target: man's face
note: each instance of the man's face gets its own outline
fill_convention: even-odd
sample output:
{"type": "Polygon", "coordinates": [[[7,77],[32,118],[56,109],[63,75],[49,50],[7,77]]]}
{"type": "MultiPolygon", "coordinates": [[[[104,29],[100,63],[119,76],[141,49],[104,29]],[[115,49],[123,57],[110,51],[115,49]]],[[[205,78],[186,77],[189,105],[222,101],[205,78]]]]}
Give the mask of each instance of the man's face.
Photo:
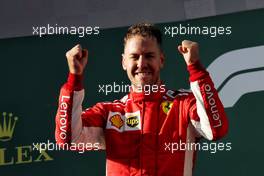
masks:
{"type": "Polygon", "coordinates": [[[149,37],[144,37],[137,35],[128,39],[125,45],[122,62],[123,69],[126,71],[129,78],[132,84],[132,85],[137,86],[160,84],[160,71],[163,66],[164,60],[164,56],[159,47],[157,42],[155,38],[149,37]]]}

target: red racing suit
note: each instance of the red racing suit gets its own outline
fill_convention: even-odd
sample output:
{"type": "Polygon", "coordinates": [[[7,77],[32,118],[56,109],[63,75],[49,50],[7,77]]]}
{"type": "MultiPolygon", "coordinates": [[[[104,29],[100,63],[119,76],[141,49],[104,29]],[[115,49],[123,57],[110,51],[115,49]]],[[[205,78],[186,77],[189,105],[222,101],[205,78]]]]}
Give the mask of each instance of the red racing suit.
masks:
{"type": "Polygon", "coordinates": [[[154,92],[150,94],[131,92],[119,100],[112,102],[101,102],[92,107],[82,111],[82,103],[84,96],[84,90],[82,84],[82,76],[69,74],[67,83],[63,85],[60,93],[59,106],[56,117],[56,142],[61,145],[67,143],[98,143],[97,147],[106,150],[106,171],[108,176],[138,176],[142,175],[155,176],[191,176],[194,164],[196,150],[175,150],[175,144],[184,143],[195,143],[199,138],[203,137],[209,140],[215,140],[221,138],[227,133],[228,127],[228,123],[223,106],[214,87],[213,83],[207,71],[198,62],[189,66],[190,80],[191,91],[179,90],[181,91],[174,91],[170,90],[154,92]]]}

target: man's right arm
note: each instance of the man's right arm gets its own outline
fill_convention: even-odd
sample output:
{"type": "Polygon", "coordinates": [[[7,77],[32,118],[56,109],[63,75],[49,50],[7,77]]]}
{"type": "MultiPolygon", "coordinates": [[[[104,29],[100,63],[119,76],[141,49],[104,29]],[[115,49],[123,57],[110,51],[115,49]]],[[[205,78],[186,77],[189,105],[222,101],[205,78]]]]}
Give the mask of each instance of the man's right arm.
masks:
{"type": "Polygon", "coordinates": [[[68,144],[77,144],[82,143],[86,145],[87,143],[92,144],[98,143],[99,149],[104,149],[105,147],[104,134],[103,134],[105,110],[101,103],[96,104],[95,106],[86,110],[82,113],[82,103],[84,98],[83,77],[83,71],[85,67],[87,62],[88,54],[87,50],[82,50],[80,45],[77,45],[68,51],[66,55],[68,63],[69,69],[69,74],[68,79],[61,89],[59,99],[59,104],[57,113],[56,118],[56,126],[55,135],[56,141],[59,145],[68,144]]]}
{"type": "Polygon", "coordinates": [[[81,75],[75,75],[71,73],[69,73],[68,79],[66,83],[62,86],[60,93],[56,118],[56,126],[55,137],[58,144],[62,144],[66,143],[70,144],[72,140],[72,136],[76,136],[73,134],[75,130],[76,132],[76,128],[72,128],[72,124],[80,129],[82,126],[80,123],[81,116],[82,110],[82,104],[84,96],[84,90],[82,84],[82,80],[81,75]]]}
{"type": "Polygon", "coordinates": [[[76,75],[70,73],[68,77],[67,83],[62,86],[60,93],[59,99],[59,103],[56,118],[56,128],[55,135],[56,141],[60,146],[66,143],[70,145],[74,143],[75,144],[79,144],[81,143],[87,145],[88,143],[99,147],[99,149],[105,149],[105,143],[103,130],[105,125],[105,118],[106,113],[102,103],[98,103],[94,106],[83,111],[82,110],[82,104],[84,97],[84,91],[82,83],[82,76],[76,75]]]}

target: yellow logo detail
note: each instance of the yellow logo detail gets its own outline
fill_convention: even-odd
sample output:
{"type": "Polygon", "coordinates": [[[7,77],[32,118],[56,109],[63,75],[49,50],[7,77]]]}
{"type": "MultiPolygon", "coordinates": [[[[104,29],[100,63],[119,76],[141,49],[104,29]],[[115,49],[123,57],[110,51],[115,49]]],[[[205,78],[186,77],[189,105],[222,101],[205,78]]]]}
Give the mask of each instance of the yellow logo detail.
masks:
{"type": "Polygon", "coordinates": [[[132,116],[127,118],[126,122],[128,126],[133,128],[134,127],[135,127],[139,124],[139,120],[138,116],[132,116]]]}
{"type": "Polygon", "coordinates": [[[124,123],[120,115],[116,114],[117,115],[113,115],[110,119],[111,125],[114,126],[119,129],[123,126],[124,123]]]}
{"type": "Polygon", "coordinates": [[[169,114],[168,113],[171,108],[173,104],[173,102],[169,101],[164,101],[163,103],[162,101],[161,107],[162,105],[162,109],[165,114],[169,114]]]}
{"type": "Polygon", "coordinates": [[[18,117],[14,117],[12,113],[9,113],[3,112],[2,116],[2,120],[0,122],[0,141],[8,141],[12,139],[13,134],[16,123],[16,122],[18,119],[18,117]]]}

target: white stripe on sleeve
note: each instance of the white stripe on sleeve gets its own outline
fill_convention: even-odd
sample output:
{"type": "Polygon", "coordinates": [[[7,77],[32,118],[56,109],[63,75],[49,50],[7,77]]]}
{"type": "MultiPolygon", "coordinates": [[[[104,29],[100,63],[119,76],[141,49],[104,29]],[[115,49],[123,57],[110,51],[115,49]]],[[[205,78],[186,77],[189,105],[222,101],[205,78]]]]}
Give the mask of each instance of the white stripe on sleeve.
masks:
{"type": "Polygon", "coordinates": [[[104,135],[103,128],[99,127],[83,127],[82,124],[81,113],[82,115],[82,104],[84,97],[84,90],[80,90],[82,91],[74,91],[73,97],[72,114],[71,124],[72,138],[71,142],[76,144],[81,143],[85,144],[90,143],[92,144],[99,143],[99,149],[105,149],[105,139],[104,135]]]}
{"type": "Polygon", "coordinates": [[[213,138],[212,130],[210,124],[208,116],[206,112],[206,110],[204,104],[203,99],[198,82],[199,81],[195,81],[190,83],[191,89],[196,99],[197,113],[200,119],[200,122],[199,122],[192,120],[191,121],[193,125],[200,134],[205,138],[209,140],[212,140],[213,138]]]}
{"type": "Polygon", "coordinates": [[[72,113],[71,126],[72,138],[72,142],[75,141],[76,141],[77,137],[78,139],[82,131],[82,122],[81,118],[82,108],[82,104],[84,97],[84,89],[80,91],[74,91],[73,96],[72,113]]]}

